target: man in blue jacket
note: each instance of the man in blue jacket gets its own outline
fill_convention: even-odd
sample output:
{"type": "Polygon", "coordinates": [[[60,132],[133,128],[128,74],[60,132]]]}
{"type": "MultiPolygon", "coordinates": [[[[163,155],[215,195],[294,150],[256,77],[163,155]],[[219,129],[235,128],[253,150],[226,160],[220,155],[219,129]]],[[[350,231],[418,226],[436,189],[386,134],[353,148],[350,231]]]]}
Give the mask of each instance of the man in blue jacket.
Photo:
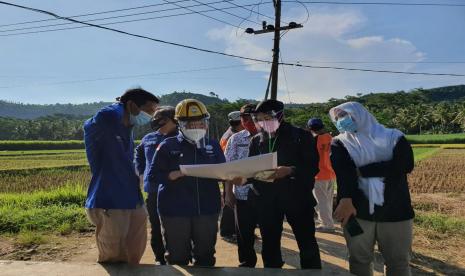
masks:
{"type": "Polygon", "coordinates": [[[174,118],[175,110],[171,105],[157,109],[152,119],[151,126],[154,131],[144,136],[140,144],[136,149],[135,165],[140,177],[143,177],[144,187],[144,191],[148,193],[146,204],[149,215],[149,218],[151,226],[151,246],[155,256],[155,263],[162,265],[167,264],[164,258],[165,250],[162,237],[159,215],[157,210],[158,184],[149,182],[148,174],[156,149],[166,138],[178,135],[176,122],[174,118]]]}
{"type": "Polygon", "coordinates": [[[193,265],[204,266],[215,266],[215,248],[218,226],[218,218],[220,210],[220,192],[218,180],[184,176],[180,170],[180,165],[225,163],[225,158],[218,142],[209,139],[207,134],[209,114],[204,104],[197,100],[189,99],[181,102],[176,106],[175,118],[179,125],[179,136],[166,139],[158,148],[149,173],[150,181],[159,184],[158,197],[158,209],[161,220],[166,249],[166,259],[169,265],[186,265],[194,258],[193,265]]]}
{"type": "Polygon", "coordinates": [[[140,88],[127,90],[118,100],[119,102],[103,108],[94,116],[84,123],[84,137],[87,156],[92,176],[88,191],[85,205],[88,218],[96,227],[96,240],[99,253],[98,262],[124,262],[132,264],[138,264],[145,250],[147,237],[146,226],[147,215],[139,185],[139,179],[133,166],[134,151],[133,126],[146,124],[150,121],[159,101],[156,96],[140,88]]]}

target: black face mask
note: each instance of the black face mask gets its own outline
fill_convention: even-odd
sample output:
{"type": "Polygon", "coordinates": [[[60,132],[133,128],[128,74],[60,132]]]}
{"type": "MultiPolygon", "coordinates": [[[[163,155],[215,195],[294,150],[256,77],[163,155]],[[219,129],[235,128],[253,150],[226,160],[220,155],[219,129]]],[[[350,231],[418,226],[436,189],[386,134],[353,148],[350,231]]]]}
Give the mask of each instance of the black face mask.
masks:
{"type": "Polygon", "coordinates": [[[166,118],[160,118],[158,119],[152,120],[151,124],[151,128],[155,131],[157,131],[168,123],[167,122],[165,119],[166,118]]]}

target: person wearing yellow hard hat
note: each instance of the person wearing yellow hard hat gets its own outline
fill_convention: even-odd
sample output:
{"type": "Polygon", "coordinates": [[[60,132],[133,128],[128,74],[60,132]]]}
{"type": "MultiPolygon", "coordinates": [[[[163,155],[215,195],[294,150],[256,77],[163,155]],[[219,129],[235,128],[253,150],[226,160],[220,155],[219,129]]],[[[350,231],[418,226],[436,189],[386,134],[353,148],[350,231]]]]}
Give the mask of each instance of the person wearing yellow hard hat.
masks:
{"type": "Polygon", "coordinates": [[[168,138],[158,147],[153,160],[149,174],[150,181],[158,184],[158,210],[161,220],[166,248],[166,262],[171,265],[186,265],[190,262],[199,266],[215,266],[215,247],[218,228],[218,220],[220,209],[220,192],[218,180],[185,176],[180,172],[180,165],[213,164],[225,162],[225,158],[218,142],[208,138],[209,113],[203,103],[194,99],[182,100],[176,107],[175,118],[179,125],[179,134],[175,137],[168,138]]]}

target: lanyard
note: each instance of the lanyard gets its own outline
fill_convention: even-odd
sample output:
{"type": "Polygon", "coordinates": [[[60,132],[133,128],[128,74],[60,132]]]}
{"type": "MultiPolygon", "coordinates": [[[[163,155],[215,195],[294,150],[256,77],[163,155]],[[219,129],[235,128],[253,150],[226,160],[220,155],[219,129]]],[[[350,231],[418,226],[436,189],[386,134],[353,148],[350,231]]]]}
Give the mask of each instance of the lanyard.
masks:
{"type": "Polygon", "coordinates": [[[269,139],[269,153],[275,152],[274,151],[275,147],[277,139],[278,139],[278,137],[277,135],[274,139],[273,143],[271,143],[271,136],[269,139]]]}

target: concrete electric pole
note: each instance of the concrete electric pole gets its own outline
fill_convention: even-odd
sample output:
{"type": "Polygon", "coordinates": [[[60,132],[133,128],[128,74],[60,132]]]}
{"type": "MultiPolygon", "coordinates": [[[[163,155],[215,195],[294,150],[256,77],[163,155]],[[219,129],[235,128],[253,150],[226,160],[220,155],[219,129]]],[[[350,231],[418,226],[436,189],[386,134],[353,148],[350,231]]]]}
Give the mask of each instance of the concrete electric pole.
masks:
{"type": "Polygon", "coordinates": [[[281,31],[304,27],[302,24],[298,24],[294,22],[290,22],[288,26],[281,27],[281,0],[274,0],[275,16],[275,25],[267,25],[265,20],[263,23],[263,29],[255,31],[254,29],[250,28],[246,28],[246,33],[253,34],[262,34],[267,33],[274,32],[274,36],[273,57],[271,70],[270,77],[265,95],[265,99],[267,99],[269,90],[271,83],[271,92],[270,99],[277,99],[279,59],[279,58],[281,31]]]}

